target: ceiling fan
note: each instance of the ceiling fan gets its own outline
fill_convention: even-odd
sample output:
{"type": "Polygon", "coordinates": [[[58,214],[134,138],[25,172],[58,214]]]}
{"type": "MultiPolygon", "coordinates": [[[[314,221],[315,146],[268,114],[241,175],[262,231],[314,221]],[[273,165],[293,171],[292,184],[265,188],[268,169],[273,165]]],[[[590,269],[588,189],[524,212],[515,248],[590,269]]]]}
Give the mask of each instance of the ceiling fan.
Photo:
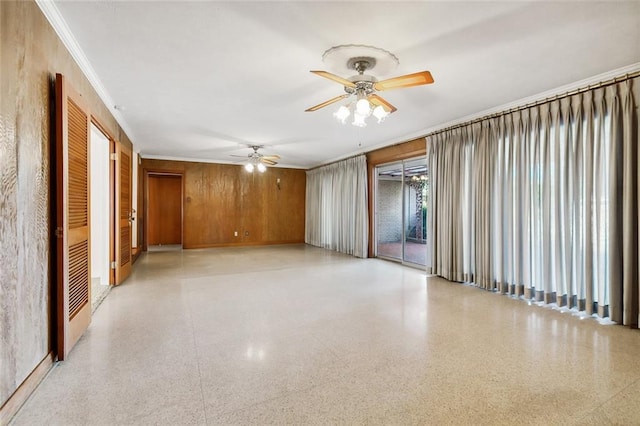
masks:
{"type": "MultiPolygon", "coordinates": [[[[312,112],[355,95],[354,125],[362,127],[366,125],[363,119],[372,114],[381,122],[388,114],[395,112],[397,108],[381,97],[376,94],[376,92],[429,84],[434,82],[432,75],[428,70],[379,81],[374,76],[364,73],[376,66],[376,58],[363,56],[350,58],[347,62],[347,68],[355,70],[358,74],[346,79],[325,71],[309,71],[315,74],[343,85],[346,93],[309,108],[305,112],[312,112]]],[[[351,114],[350,107],[343,106],[333,115],[344,123],[347,117],[351,114]]]]}
{"type": "MultiPolygon", "coordinates": [[[[258,152],[259,149],[263,148],[263,146],[257,145],[249,145],[249,147],[253,149],[253,152],[247,155],[248,161],[245,165],[245,169],[249,172],[253,172],[257,168],[261,172],[266,171],[266,166],[272,166],[277,164],[276,160],[280,160],[280,156],[276,155],[264,155],[258,152]]],[[[236,157],[246,157],[239,155],[230,155],[236,157]]]]}

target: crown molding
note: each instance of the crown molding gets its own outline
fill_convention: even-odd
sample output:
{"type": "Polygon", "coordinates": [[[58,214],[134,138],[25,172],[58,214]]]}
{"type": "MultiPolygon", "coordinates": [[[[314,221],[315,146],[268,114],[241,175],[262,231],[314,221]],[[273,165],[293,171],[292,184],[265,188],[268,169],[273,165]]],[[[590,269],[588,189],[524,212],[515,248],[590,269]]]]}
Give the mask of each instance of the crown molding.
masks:
{"type": "MultiPolygon", "coordinates": [[[[184,162],[198,163],[221,164],[230,165],[243,166],[246,160],[234,161],[218,160],[194,158],[190,157],[170,156],[159,155],[151,154],[140,154],[141,159],[184,162]]],[[[267,166],[267,168],[275,168],[298,169],[306,170],[310,168],[301,166],[288,164],[278,163],[278,166],[267,166]]]]}
{"type": "Polygon", "coordinates": [[[55,4],[53,0],[34,0],[47,19],[79,67],[112,115],[131,141],[134,142],[135,137],[130,127],[120,112],[116,107],[115,103],[96,73],[55,4]]]}

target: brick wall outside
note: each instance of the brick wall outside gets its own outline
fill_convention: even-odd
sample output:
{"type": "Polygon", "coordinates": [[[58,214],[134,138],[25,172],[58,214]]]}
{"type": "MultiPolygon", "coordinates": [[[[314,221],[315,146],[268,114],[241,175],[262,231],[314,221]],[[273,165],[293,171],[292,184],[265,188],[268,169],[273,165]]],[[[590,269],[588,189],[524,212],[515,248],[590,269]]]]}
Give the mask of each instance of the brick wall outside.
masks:
{"type": "Polygon", "coordinates": [[[393,242],[400,242],[402,238],[402,191],[403,183],[399,180],[379,180],[376,197],[377,229],[378,241],[382,243],[393,242]]]}

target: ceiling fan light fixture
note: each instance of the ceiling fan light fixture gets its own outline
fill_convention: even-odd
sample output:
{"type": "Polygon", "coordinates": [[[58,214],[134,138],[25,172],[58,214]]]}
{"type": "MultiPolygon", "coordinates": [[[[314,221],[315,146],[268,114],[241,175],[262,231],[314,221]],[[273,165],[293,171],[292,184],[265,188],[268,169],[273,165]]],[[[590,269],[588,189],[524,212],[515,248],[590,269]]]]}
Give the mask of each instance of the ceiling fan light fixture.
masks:
{"type": "Polygon", "coordinates": [[[357,127],[366,127],[366,125],[367,125],[365,120],[366,116],[360,114],[356,111],[354,114],[354,119],[352,123],[352,125],[353,125],[357,127]]]}
{"type": "Polygon", "coordinates": [[[350,111],[348,107],[343,105],[333,114],[335,118],[343,124],[345,124],[346,120],[349,116],[350,115],[350,111]]]}
{"type": "MultiPolygon", "coordinates": [[[[268,166],[275,166],[280,158],[280,156],[276,154],[264,155],[258,152],[264,146],[258,145],[248,145],[252,150],[253,148],[253,153],[248,154],[245,158],[246,158],[246,162],[243,166],[245,170],[249,173],[253,173],[257,169],[259,173],[264,173],[267,169],[268,166]]],[[[231,155],[235,157],[239,157],[239,155],[231,155]]]]}
{"type": "Polygon", "coordinates": [[[367,118],[373,115],[380,124],[389,116],[398,109],[376,93],[376,92],[431,84],[435,81],[428,70],[381,80],[370,74],[375,67],[376,73],[386,74],[399,64],[398,58],[390,52],[373,46],[353,44],[334,46],[323,53],[323,61],[342,73],[354,71],[358,73],[347,78],[325,71],[311,70],[312,73],[342,85],[346,93],[335,97],[305,110],[307,112],[318,110],[352,96],[353,101],[341,107],[332,115],[339,121],[344,124],[350,115],[354,116],[352,124],[358,127],[365,127],[367,118]]]}
{"type": "Polygon", "coordinates": [[[390,113],[383,108],[380,104],[373,109],[372,115],[378,120],[378,123],[381,123],[390,113]]]}
{"type": "Polygon", "coordinates": [[[371,113],[371,108],[370,104],[368,100],[364,98],[362,98],[357,101],[356,106],[356,113],[364,117],[368,117],[371,113]]]}

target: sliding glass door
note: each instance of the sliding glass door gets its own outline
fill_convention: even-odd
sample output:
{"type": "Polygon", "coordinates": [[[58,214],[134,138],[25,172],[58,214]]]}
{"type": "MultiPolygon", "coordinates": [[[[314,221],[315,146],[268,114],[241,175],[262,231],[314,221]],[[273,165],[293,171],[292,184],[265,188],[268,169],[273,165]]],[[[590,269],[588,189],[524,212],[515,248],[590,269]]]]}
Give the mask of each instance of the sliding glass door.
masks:
{"type": "Polygon", "coordinates": [[[413,265],[426,266],[427,240],[426,226],[427,210],[428,182],[427,178],[426,159],[424,157],[376,167],[376,174],[375,213],[376,221],[376,256],[398,261],[413,265]]]}
{"type": "Polygon", "coordinates": [[[377,179],[375,201],[377,252],[377,256],[402,261],[403,257],[402,243],[403,239],[403,178],[402,162],[389,165],[381,166],[376,168],[376,173],[377,179]]]}

